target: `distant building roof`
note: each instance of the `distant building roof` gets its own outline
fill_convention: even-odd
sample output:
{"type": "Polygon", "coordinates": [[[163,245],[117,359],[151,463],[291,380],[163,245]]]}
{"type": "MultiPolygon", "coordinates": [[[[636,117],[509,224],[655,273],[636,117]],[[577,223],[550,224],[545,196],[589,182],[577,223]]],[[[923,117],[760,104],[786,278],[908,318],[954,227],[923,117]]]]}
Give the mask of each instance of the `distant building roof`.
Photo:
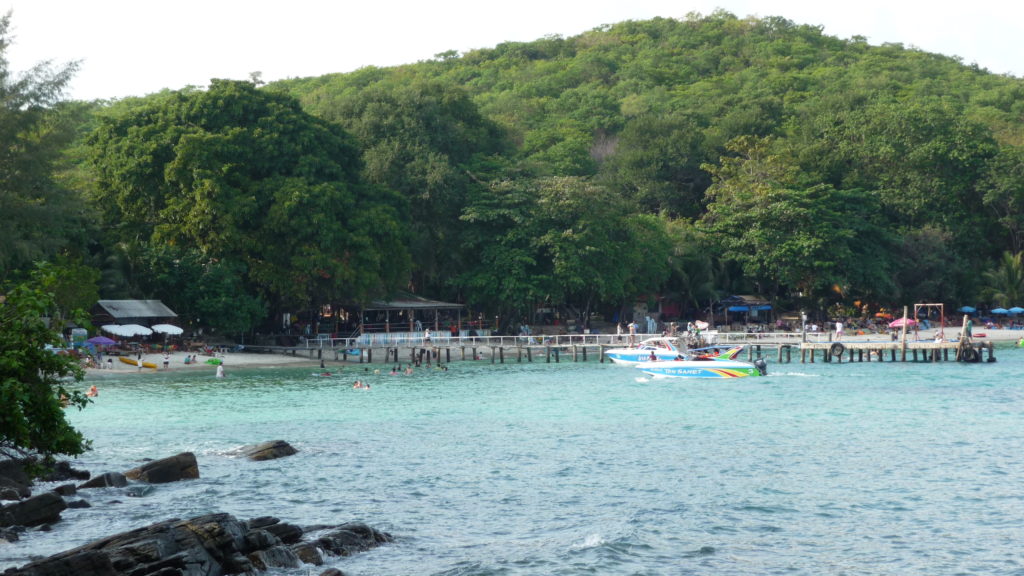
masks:
{"type": "Polygon", "coordinates": [[[370,311],[375,310],[399,310],[432,309],[459,309],[465,306],[461,304],[444,302],[433,300],[409,293],[402,292],[389,299],[385,300],[374,300],[364,307],[364,310],[370,311]]]}
{"type": "Polygon", "coordinates": [[[172,318],[178,315],[159,300],[100,300],[97,304],[103,311],[115,320],[155,318],[172,318]]]}

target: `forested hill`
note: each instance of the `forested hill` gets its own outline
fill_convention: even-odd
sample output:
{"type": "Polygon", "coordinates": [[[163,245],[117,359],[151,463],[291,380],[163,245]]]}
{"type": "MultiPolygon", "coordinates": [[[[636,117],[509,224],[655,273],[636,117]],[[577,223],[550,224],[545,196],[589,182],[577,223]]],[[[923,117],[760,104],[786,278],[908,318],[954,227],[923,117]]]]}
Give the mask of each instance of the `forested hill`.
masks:
{"type": "Polygon", "coordinates": [[[299,97],[306,111],[344,126],[364,143],[369,174],[397,188],[430,196],[440,174],[485,173],[491,179],[520,181],[527,177],[583,177],[627,201],[637,211],[700,222],[721,250],[767,293],[784,288],[812,292],[827,287],[850,293],[902,299],[976,297],[980,267],[990,265],[1002,251],[1020,252],[1024,193],[1021,146],[1024,142],[1024,81],[963,64],[960,60],[894,44],[872,46],[863,38],[841,39],[825,35],[819,26],[797,24],[780,17],[742,18],[720,11],[707,16],[622,22],[568,38],[552,37],[467,52],[438,54],[437,59],[393,68],[365,68],[352,73],[283,81],[270,86],[299,97]],[[834,221],[849,233],[831,239],[811,231],[799,244],[773,256],[779,240],[772,229],[736,237],[763,218],[775,218],[775,226],[790,229],[834,221]],[[758,199],[743,194],[759,188],[802,192],[783,196],[789,206],[763,192],[758,199]],[[804,259],[803,269],[779,273],[764,268],[804,259]]]}

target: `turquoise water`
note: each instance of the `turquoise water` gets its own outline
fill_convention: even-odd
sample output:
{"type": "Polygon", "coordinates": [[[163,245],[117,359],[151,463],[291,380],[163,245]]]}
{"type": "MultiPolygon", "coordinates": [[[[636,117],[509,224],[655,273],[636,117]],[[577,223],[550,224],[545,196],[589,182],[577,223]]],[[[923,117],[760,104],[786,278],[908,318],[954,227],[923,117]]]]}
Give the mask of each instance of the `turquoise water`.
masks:
{"type": "Polygon", "coordinates": [[[359,520],[394,534],[395,544],[331,563],[351,575],[800,574],[1024,574],[1024,385],[1024,350],[1000,349],[996,364],[769,364],[770,376],[722,381],[645,378],[630,368],[596,363],[525,364],[454,363],[448,372],[424,369],[411,376],[366,375],[358,365],[346,366],[341,378],[316,378],[309,368],[238,368],[221,381],[206,373],[132,374],[98,381],[101,397],[72,420],[95,444],[76,466],[96,472],[129,470],[142,460],[193,450],[199,461],[201,480],[159,486],[150,496],[132,499],[116,488],[82,493],[95,507],[68,511],[54,532],[26,534],[18,545],[0,546],[0,569],[25,563],[31,555],[48,555],[112,533],[167,519],[223,510],[244,519],[269,514],[301,525],[359,520]],[[301,451],[293,457],[258,464],[231,455],[239,445],[283,438],[301,451]],[[352,390],[355,376],[371,382],[371,390],[352,390]]]}

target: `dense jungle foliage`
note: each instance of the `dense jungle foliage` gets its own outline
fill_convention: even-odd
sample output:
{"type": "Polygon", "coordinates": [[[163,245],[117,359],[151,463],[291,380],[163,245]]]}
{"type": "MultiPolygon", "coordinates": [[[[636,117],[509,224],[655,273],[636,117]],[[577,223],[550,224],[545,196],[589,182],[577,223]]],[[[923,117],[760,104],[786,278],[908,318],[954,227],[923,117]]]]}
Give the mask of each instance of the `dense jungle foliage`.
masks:
{"type": "MultiPolygon", "coordinates": [[[[214,80],[207,89],[187,88],[112,102],[59,102],[53,89],[33,102],[2,61],[0,128],[15,146],[0,158],[0,209],[6,224],[0,252],[3,280],[13,282],[37,260],[55,256],[98,270],[101,296],[161,298],[189,322],[237,333],[258,327],[277,312],[364,301],[401,289],[472,306],[516,325],[538,306],[611,314],[656,296],[679,302],[690,319],[727,294],[758,293],[785,309],[853,315],[855,302],[875,309],[922,302],[1015,306],[1024,292],[1020,253],[1024,240],[1024,81],[898,44],[871,46],[864,38],[839,39],[780,17],[742,18],[720,11],[707,16],[622,22],[569,38],[551,37],[463,53],[448,52],[415,64],[275,82],[214,80]]],[[[74,67],[53,73],[58,84],[74,67]]]]}

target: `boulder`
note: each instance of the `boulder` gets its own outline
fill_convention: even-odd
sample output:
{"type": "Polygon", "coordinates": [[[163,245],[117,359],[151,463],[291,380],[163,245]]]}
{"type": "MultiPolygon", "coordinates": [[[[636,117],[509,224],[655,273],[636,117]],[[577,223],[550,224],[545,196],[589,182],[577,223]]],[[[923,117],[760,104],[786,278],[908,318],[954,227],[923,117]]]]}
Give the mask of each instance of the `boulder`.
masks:
{"type": "Polygon", "coordinates": [[[20,500],[31,496],[31,492],[30,487],[32,483],[30,478],[25,470],[25,463],[15,460],[4,460],[0,462],[0,500],[20,500]]]}
{"type": "MultiPolygon", "coordinates": [[[[299,568],[303,557],[292,547],[287,546],[266,528],[283,524],[274,518],[265,517],[244,523],[227,514],[211,514],[186,520],[173,519],[92,542],[77,548],[4,572],[5,576],[202,576],[248,573],[277,568],[292,570],[299,568]]],[[[345,543],[331,544],[337,549],[349,549],[349,538],[355,538],[361,546],[372,546],[374,542],[392,541],[390,536],[362,524],[347,524],[328,528],[330,532],[346,532],[345,543]]],[[[336,537],[328,534],[320,538],[333,543],[336,537]]],[[[327,570],[324,574],[336,575],[342,572],[327,570]]]]}
{"type": "Polygon", "coordinates": [[[195,455],[189,451],[174,456],[158,460],[151,461],[141,466],[123,473],[127,478],[155,484],[171,482],[187,479],[199,479],[199,470],[195,455]]]}
{"type": "Polygon", "coordinates": [[[12,481],[25,486],[31,485],[31,479],[25,469],[26,462],[16,460],[8,459],[6,460],[0,460],[0,476],[6,477],[12,481]]]}
{"type": "Polygon", "coordinates": [[[343,572],[336,568],[331,568],[321,572],[320,576],[345,576],[343,572]]]}
{"type": "Polygon", "coordinates": [[[73,484],[64,484],[54,488],[53,491],[61,495],[66,497],[75,495],[77,492],[77,487],[73,484]]]}
{"type": "Polygon", "coordinates": [[[92,478],[78,486],[79,489],[114,487],[123,487],[128,485],[126,475],[116,472],[106,472],[92,478]]]}
{"type": "Polygon", "coordinates": [[[46,492],[22,501],[0,508],[0,527],[13,526],[36,526],[50,523],[60,519],[60,513],[68,507],[62,496],[54,492],[46,492]]]}
{"type": "Polygon", "coordinates": [[[284,440],[275,440],[257,444],[244,446],[238,449],[239,453],[251,460],[258,461],[265,461],[284,457],[296,454],[298,451],[284,440]]]}
{"type": "Polygon", "coordinates": [[[58,461],[39,479],[49,482],[56,482],[70,480],[88,480],[91,474],[87,471],[74,469],[68,461],[58,461]]]}

